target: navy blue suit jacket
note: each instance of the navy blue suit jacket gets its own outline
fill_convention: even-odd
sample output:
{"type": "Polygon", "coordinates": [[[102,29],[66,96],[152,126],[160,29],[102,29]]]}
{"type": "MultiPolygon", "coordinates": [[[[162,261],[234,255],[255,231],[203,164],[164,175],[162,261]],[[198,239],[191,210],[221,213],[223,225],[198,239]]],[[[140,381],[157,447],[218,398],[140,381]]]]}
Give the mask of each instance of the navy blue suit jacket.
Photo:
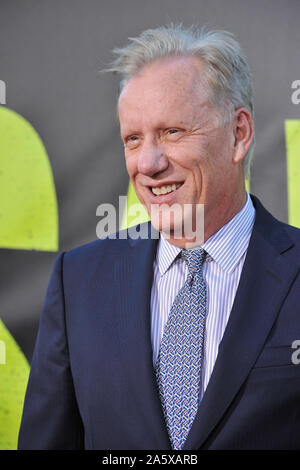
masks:
{"type": "MultiPolygon", "coordinates": [[[[114,240],[107,239],[96,241],[59,255],[54,266],[46,297],[30,373],[19,437],[19,449],[171,449],[158,394],[153,366],[150,327],[150,296],[157,240],[114,240]]],[[[268,213],[256,198],[252,197],[256,208],[256,219],[233,307],[220,347],[213,372],[185,445],[184,449],[300,449],[300,365],[292,364],[293,340],[300,339],[300,230],[279,222],[268,213]]]]}

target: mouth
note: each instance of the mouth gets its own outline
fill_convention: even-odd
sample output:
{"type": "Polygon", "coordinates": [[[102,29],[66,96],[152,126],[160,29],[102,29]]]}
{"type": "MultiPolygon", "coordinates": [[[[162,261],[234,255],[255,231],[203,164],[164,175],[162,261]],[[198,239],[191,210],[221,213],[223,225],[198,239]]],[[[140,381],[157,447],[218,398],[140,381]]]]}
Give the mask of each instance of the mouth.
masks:
{"type": "Polygon", "coordinates": [[[173,192],[180,188],[183,184],[183,182],[181,183],[175,183],[167,185],[163,185],[155,187],[149,187],[152,192],[153,195],[154,193],[154,196],[159,196],[168,194],[173,192]]]}

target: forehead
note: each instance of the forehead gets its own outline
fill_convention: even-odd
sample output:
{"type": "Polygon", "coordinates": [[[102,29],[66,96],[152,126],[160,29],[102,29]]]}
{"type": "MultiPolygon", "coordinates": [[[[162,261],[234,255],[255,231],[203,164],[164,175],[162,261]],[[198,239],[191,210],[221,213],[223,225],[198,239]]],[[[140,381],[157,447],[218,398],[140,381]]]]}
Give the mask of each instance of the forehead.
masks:
{"type": "Polygon", "coordinates": [[[135,116],[140,119],[143,116],[159,113],[162,117],[171,113],[173,116],[178,115],[184,116],[184,114],[190,115],[200,110],[199,105],[205,106],[208,102],[208,87],[205,80],[204,65],[201,59],[194,57],[175,57],[171,58],[158,59],[148,64],[140,71],[130,79],[124,87],[120,95],[118,105],[120,120],[121,123],[135,116]]]}

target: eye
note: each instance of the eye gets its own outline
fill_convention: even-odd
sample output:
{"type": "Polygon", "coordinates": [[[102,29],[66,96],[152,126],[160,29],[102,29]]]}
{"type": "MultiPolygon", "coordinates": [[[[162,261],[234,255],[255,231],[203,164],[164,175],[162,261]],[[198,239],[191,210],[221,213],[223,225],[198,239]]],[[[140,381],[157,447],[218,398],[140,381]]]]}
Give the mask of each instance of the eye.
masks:
{"type": "Polygon", "coordinates": [[[134,136],[130,136],[128,139],[128,141],[133,142],[137,141],[138,140],[138,136],[136,135],[132,135],[134,136]]]}
{"type": "Polygon", "coordinates": [[[135,148],[138,144],[140,139],[138,135],[130,135],[124,139],[124,144],[127,148],[132,149],[130,148],[135,148]]]}
{"type": "Polygon", "coordinates": [[[182,129],[174,128],[168,128],[170,129],[166,129],[165,134],[167,138],[171,140],[175,140],[179,139],[182,134],[182,129]]]}

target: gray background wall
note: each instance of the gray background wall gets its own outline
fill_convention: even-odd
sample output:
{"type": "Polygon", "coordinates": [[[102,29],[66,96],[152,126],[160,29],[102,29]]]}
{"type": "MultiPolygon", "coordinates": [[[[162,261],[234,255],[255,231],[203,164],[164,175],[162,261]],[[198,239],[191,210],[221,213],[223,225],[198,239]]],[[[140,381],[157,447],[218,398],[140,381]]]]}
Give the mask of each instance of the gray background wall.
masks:
{"type": "MultiPolygon", "coordinates": [[[[104,202],[117,204],[119,195],[126,195],[128,182],[116,116],[117,78],[107,75],[99,75],[98,70],[110,62],[112,47],[123,45],[129,36],[135,36],[145,29],[172,22],[181,22],[187,26],[194,24],[229,30],[237,36],[248,58],[254,79],[256,137],[257,143],[251,177],[251,191],[258,196],[269,210],[281,220],[287,221],[286,155],[285,150],[284,119],[300,118],[300,107],[291,103],[291,82],[300,78],[299,61],[300,34],[299,30],[300,4],[299,0],[164,0],[80,0],[0,0],[0,79],[5,81],[7,87],[6,106],[24,116],[35,128],[44,142],[52,166],[59,206],[59,252],[96,239],[96,207],[104,202]]],[[[52,266],[57,253],[0,249],[0,316],[21,346],[30,362],[41,309],[52,266]]]]}

